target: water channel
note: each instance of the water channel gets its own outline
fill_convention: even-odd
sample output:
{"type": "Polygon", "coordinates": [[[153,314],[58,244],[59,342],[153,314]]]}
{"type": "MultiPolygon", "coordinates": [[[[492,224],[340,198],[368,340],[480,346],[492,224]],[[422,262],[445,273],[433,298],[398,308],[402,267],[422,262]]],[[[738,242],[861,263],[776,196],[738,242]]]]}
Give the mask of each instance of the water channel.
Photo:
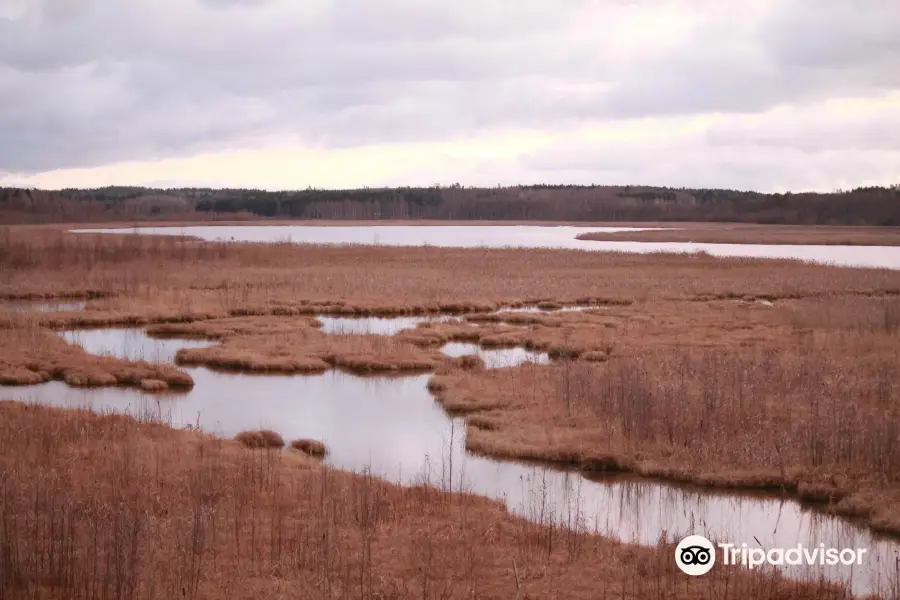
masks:
{"type": "MultiPolygon", "coordinates": [[[[79,389],[60,382],[2,389],[3,398],[68,407],[91,407],[98,410],[161,418],[176,427],[192,425],[228,438],[243,430],[265,428],[279,432],[285,439],[311,438],[323,441],[329,448],[328,465],[352,471],[369,470],[399,484],[427,481],[503,500],[511,511],[534,520],[580,527],[629,542],[652,546],[664,532],[672,540],[690,532],[741,545],[790,548],[797,545],[868,549],[863,565],[784,567],[789,575],[800,578],[823,576],[848,582],[856,594],[882,589],[895,579],[899,545],[895,539],[877,537],[856,524],[815,510],[786,498],[709,491],[633,477],[589,478],[577,472],[507,461],[496,461],[468,454],[464,449],[465,421],[448,417],[426,389],[428,375],[383,378],[361,377],[338,371],[306,376],[265,376],[221,373],[202,368],[188,368],[196,386],[187,393],[155,395],[124,388],[79,389]]],[[[207,342],[149,338],[141,329],[95,329],[60,334],[90,352],[132,359],[148,358],[157,362],[171,362],[179,348],[211,344],[207,342]]],[[[451,355],[492,352],[488,366],[498,368],[547,359],[531,356],[520,349],[486,351],[469,345],[449,345],[442,350],[451,355]]],[[[355,325],[388,333],[409,322],[385,323],[385,319],[355,325]]]]}

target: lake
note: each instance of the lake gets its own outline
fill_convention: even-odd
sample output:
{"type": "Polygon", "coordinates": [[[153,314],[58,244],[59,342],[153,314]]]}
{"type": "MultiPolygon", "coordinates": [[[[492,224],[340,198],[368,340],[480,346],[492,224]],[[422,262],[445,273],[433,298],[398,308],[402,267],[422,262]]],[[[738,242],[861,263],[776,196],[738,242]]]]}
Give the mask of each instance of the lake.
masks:
{"type": "Polygon", "coordinates": [[[703,251],[715,256],[794,259],[844,266],[900,268],[900,247],[861,246],[790,245],[716,244],[687,243],[591,241],[575,239],[578,235],[591,232],[643,231],[650,228],[522,225],[492,225],[328,226],[243,226],[228,226],[142,227],[129,229],[78,229],[72,231],[87,233],[131,233],[145,235],[193,236],[210,241],[311,243],[316,244],[352,244],[398,246],[555,248],[595,251],[614,251],[634,253],[666,252],[679,253],[703,251]]]}

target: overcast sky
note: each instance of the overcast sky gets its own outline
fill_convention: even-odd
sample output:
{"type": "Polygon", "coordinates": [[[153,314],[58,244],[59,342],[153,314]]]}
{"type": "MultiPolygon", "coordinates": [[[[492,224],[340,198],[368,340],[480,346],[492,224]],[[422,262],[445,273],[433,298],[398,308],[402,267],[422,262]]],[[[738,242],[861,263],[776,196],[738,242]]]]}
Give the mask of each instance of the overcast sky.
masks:
{"type": "Polygon", "coordinates": [[[900,183],[900,0],[195,0],[0,0],[0,184],[50,188],[129,184],[238,186],[270,189],[444,184],[591,183],[808,190],[900,183]]]}

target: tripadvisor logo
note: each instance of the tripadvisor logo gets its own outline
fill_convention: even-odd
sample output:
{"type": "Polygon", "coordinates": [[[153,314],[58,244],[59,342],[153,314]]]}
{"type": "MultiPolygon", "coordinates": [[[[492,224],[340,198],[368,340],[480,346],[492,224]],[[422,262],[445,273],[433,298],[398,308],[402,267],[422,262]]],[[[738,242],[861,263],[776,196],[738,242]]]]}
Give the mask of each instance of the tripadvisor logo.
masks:
{"type": "Polygon", "coordinates": [[[689,575],[696,576],[705,574],[711,570],[716,560],[715,546],[703,536],[693,535],[682,539],[676,548],[676,563],[680,570],[689,575]]]}
{"type": "MultiPolygon", "coordinates": [[[[746,544],[718,543],[723,552],[723,565],[740,565],[752,569],[765,565],[781,566],[786,565],[818,565],[823,566],[848,565],[862,565],[867,548],[826,548],[824,544],[820,544],[816,547],[806,547],[801,544],[791,548],[772,548],[767,551],[761,548],[749,548],[746,544]]],[[[716,547],[706,538],[699,535],[691,535],[681,540],[675,551],[676,564],[682,572],[692,576],[698,576],[708,573],[716,563],[716,547]]]]}

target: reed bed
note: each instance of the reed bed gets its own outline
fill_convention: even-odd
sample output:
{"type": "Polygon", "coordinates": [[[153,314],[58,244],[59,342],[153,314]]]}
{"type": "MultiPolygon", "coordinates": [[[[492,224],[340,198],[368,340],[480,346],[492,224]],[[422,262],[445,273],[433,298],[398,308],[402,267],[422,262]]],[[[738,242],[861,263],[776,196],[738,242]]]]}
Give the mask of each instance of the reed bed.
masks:
{"type": "Polygon", "coordinates": [[[108,296],[105,302],[92,301],[88,304],[118,315],[179,317],[210,313],[225,317],[242,310],[302,309],[304,303],[341,307],[345,314],[412,314],[430,312],[485,312],[502,305],[550,301],[568,305],[670,298],[767,296],[774,299],[863,293],[884,294],[900,292],[900,272],[886,270],[834,268],[788,261],[764,261],[744,259],[719,259],[707,256],[647,255],[548,250],[298,246],[290,243],[262,244],[205,243],[164,236],[121,236],[72,234],[50,229],[13,227],[0,237],[0,297],[87,294],[108,296]]]}
{"type": "MultiPolygon", "coordinates": [[[[447,411],[467,415],[466,448],[489,456],[559,462],[592,471],[621,470],[710,486],[778,489],[863,519],[876,529],[900,533],[900,483],[892,466],[900,463],[898,351],[900,271],[825,267],[794,262],[540,250],[345,247],[205,243],[184,238],[74,235],[48,228],[0,229],[0,298],[84,298],[84,311],[0,315],[0,384],[28,384],[57,378],[73,385],[129,385],[151,391],[193,384],[177,367],[93,356],[59,338],[51,329],[146,324],[152,336],[214,339],[217,346],[181,350],[177,363],[262,372],[311,373],[339,367],[360,373],[437,371],[428,384],[447,411]],[[464,322],[426,324],[390,337],[324,334],[310,315],[410,315],[441,313],[463,314],[464,322]],[[547,351],[555,363],[488,370],[477,357],[445,358],[437,349],[448,340],[547,351]],[[601,305],[586,312],[489,314],[499,307],[601,305]]],[[[821,583],[788,583],[769,573],[714,570],[712,576],[686,579],[675,568],[668,539],[654,549],[639,549],[573,532],[559,522],[526,523],[486,500],[421,485],[398,489],[370,477],[334,472],[303,452],[259,449],[128,419],[3,404],[0,412],[0,476],[0,598],[272,597],[302,589],[305,597],[797,598],[842,597],[843,592],[821,583]]]]}
{"type": "Polygon", "coordinates": [[[180,365],[203,365],[220,369],[255,372],[310,373],[322,372],[331,368],[340,368],[359,373],[409,372],[434,370],[445,359],[434,350],[426,350],[391,337],[343,334],[329,335],[308,326],[294,331],[238,336],[224,339],[219,345],[203,348],[180,349],[175,360],[180,365]]]}
{"type": "Polygon", "coordinates": [[[900,358],[900,346],[857,334],[821,333],[784,339],[779,353],[755,348],[675,348],[605,361],[565,360],[552,365],[532,365],[473,373],[447,372],[432,377],[429,387],[449,411],[479,416],[469,423],[466,445],[471,451],[496,457],[551,461],[593,470],[622,471],[709,486],[787,491],[806,501],[831,503],[837,512],[866,520],[875,529],[900,534],[900,479],[893,465],[900,464],[900,387],[895,366],[900,358]]]}
{"type": "Polygon", "coordinates": [[[121,386],[142,388],[148,391],[163,391],[169,389],[188,389],[193,387],[193,380],[189,374],[171,365],[155,364],[144,361],[128,361],[113,357],[92,355],[26,318],[16,320],[14,327],[0,328],[0,385],[31,385],[54,380],[63,381],[72,386],[81,387],[121,386]]]}
{"type": "Polygon", "coordinates": [[[900,227],[808,226],[732,224],[711,223],[707,224],[675,224],[673,229],[664,229],[645,231],[629,231],[605,233],[597,232],[579,235],[577,239],[603,241],[680,242],[737,244],[790,245],[842,245],[865,246],[900,246],[900,227]]]}
{"type": "Polygon", "coordinates": [[[521,347],[535,351],[548,352],[552,358],[585,356],[589,360],[603,360],[609,356],[634,354],[650,347],[762,345],[776,347],[784,335],[789,335],[793,329],[784,316],[784,311],[758,304],[721,301],[699,303],[679,301],[647,301],[603,309],[552,314],[508,312],[467,316],[464,323],[422,323],[416,328],[400,332],[396,338],[424,347],[439,346],[449,342],[468,342],[478,344],[485,348],[521,347]]]}
{"type": "Polygon", "coordinates": [[[254,431],[242,431],[237,434],[234,439],[245,447],[254,449],[277,448],[282,448],[286,445],[281,435],[276,432],[269,430],[256,430],[254,431]]]}
{"type": "Polygon", "coordinates": [[[327,454],[327,448],[324,443],[317,440],[305,439],[298,439],[291,442],[290,447],[293,449],[313,457],[324,458],[327,454]]]}
{"type": "Polygon", "coordinates": [[[206,320],[188,323],[166,324],[158,324],[147,327],[146,331],[151,337],[168,338],[220,340],[231,337],[253,335],[264,335],[277,336],[296,333],[296,332],[322,326],[316,319],[309,317],[284,318],[286,315],[274,316],[232,317],[206,320]]]}
{"type": "Polygon", "coordinates": [[[808,303],[796,302],[789,302],[784,305],[786,321],[796,329],[805,330],[850,331],[865,334],[884,334],[895,339],[900,335],[900,297],[857,297],[834,299],[828,302],[820,302],[812,307],[808,303]]]}
{"type": "Polygon", "coordinates": [[[819,581],[794,582],[766,570],[715,569],[706,577],[692,578],[680,573],[673,562],[673,545],[664,539],[654,548],[633,547],[560,526],[562,519],[580,516],[547,516],[536,524],[510,515],[497,503],[475,496],[438,490],[424,476],[420,485],[399,488],[364,473],[355,475],[326,468],[300,453],[245,448],[238,443],[122,416],[103,416],[81,411],[0,402],[0,594],[0,598],[130,599],[173,598],[202,599],[280,597],[327,598],[582,598],[735,599],[792,600],[848,598],[846,591],[819,581]]]}

